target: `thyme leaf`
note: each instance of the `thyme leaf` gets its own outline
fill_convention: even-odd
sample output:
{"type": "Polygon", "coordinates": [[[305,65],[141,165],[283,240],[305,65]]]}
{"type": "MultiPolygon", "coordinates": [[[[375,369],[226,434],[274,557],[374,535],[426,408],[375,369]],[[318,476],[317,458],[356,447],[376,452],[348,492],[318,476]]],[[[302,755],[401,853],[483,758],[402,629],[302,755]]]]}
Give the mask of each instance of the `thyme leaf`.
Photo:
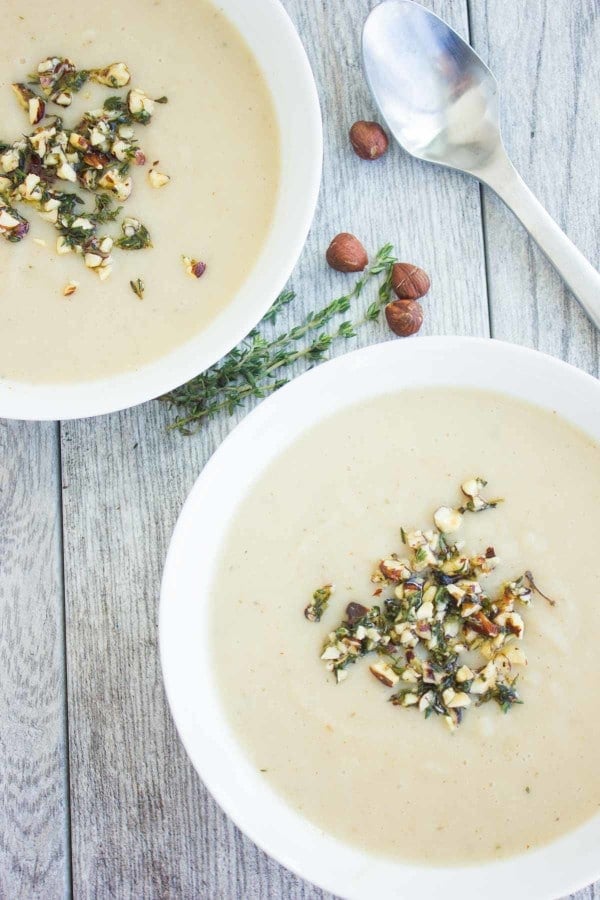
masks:
{"type": "Polygon", "coordinates": [[[312,622],[320,622],[322,616],[326,610],[331,596],[333,592],[333,585],[328,584],[314,591],[312,601],[304,610],[304,614],[307,619],[312,622]]]}
{"type": "Polygon", "coordinates": [[[138,278],[129,282],[131,289],[134,293],[140,300],[143,299],[145,290],[145,285],[142,279],[138,278]]]}
{"type": "Polygon", "coordinates": [[[125,250],[141,250],[152,246],[150,235],[146,227],[142,223],[137,223],[132,233],[128,233],[127,226],[123,226],[124,233],[122,237],[118,238],[115,242],[115,246],[125,250]]]}
{"type": "Polygon", "coordinates": [[[102,224],[114,221],[118,216],[122,210],[122,206],[113,207],[113,202],[111,197],[107,194],[102,193],[95,196],[95,207],[93,211],[90,215],[91,220],[98,224],[102,224]]]}

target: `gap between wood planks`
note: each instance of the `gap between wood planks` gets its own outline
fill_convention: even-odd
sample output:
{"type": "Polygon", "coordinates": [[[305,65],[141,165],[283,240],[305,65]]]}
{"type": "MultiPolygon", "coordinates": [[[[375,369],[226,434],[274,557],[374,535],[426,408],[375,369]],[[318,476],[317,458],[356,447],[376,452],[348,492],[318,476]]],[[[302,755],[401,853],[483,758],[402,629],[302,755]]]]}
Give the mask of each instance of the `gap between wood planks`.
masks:
{"type": "MultiPolygon", "coordinates": [[[[479,181],[480,212],[482,240],[486,294],[488,317],[488,321],[489,337],[494,338],[494,327],[490,285],[488,241],[485,208],[486,199],[484,185],[479,181]]],[[[465,0],[466,4],[467,24],[467,40],[474,48],[473,39],[474,30],[472,26],[472,13],[471,4],[474,0],[465,0]]]]}
{"type": "Polygon", "coordinates": [[[59,531],[58,539],[60,558],[60,585],[62,598],[61,611],[61,634],[63,646],[62,660],[63,664],[62,676],[63,690],[63,730],[65,770],[63,779],[64,789],[65,817],[64,821],[65,839],[64,844],[66,857],[64,863],[69,891],[68,897],[72,897],[73,889],[71,809],[70,751],[69,728],[68,671],[66,621],[66,595],[64,541],[63,475],[62,454],[62,422],[55,422],[56,451],[55,455],[58,474],[57,484],[58,488],[58,509],[59,531]]]}

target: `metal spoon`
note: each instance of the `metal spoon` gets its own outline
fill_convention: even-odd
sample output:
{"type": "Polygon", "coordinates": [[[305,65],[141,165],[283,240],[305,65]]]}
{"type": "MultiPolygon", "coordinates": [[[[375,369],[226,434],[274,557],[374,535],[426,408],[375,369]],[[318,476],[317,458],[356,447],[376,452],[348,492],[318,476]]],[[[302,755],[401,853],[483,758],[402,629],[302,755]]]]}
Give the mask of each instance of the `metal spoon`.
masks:
{"type": "Polygon", "coordinates": [[[440,18],[411,0],[385,0],[368,16],[363,33],[363,58],[367,79],[376,102],[391,132],[403,148],[417,158],[471,174],[492,188],[518,218],[562,277],[596,327],[600,328],[600,275],[561,230],[522,180],[509,158],[503,144],[498,121],[497,80],[470,46],[440,18]]]}

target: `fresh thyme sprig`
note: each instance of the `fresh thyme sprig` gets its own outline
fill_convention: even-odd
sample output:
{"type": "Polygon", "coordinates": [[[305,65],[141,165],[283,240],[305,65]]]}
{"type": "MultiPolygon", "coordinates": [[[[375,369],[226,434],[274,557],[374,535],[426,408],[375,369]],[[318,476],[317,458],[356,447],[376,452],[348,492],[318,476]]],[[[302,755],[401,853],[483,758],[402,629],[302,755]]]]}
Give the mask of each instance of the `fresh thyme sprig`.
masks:
{"type": "MultiPolygon", "coordinates": [[[[262,399],[288,382],[287,371],[301,359],[312,364],[321,360],[336,341],[349,339],[355,336],[359,327],[378,318],[381,308],[389,301],[391,294],[391,271],[395,260],[392,244],[385,244],[377,254],[372,264],[358,279],[350,292],[334,300],[321,310],[309,313],[304,321],[272,339],[267,339],[257,328],[222,360],[188,383],[161,398],[182,413],[169,427],[185,434],[192,434],[208,419],[224,410],[230,414],[251,397],[262,399]],[[379,286],[377,298],[356,319],[343,321],[334,328],[323,330],[340,316],[348,312],[371,280],[382,274],[386,275],[379,286]],[[311,338],[306,345],[297,346],[307,337],[311,338]],[[321,332],[313,338],[314,332],[321,332]]],[[[276,300],[260,324],[274,324],[279,314],[295,297],[294,291],[285,290],[276,300]]]]}

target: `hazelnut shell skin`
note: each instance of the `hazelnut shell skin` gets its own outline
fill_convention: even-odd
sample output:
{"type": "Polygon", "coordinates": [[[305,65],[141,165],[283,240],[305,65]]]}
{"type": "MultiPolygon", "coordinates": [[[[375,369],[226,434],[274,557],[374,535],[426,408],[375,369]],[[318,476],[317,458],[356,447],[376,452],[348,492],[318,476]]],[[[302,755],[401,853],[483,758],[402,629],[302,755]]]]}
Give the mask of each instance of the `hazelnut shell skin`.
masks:
{"type": "Polygon", "coordinates": [[[389,327],[396,335],[403,337],[408,337],[419,332],[422,326],[424,318],[423,308],[417,300],[401,299],[389,303],[385,308],[386,319],[389,327]]]}
{"type": "Polygon", "coordinates": [[[429,277],[424,270],[412,264],[400,262],[395,264],[392,269],[391,283],[394,291],[399,299],[403,299],[416,300],[423,296],[429,291],[431,284],[429,277]]]}
{"type": "Polygon", "coordinates": [[[356,154],[363,160],[372,161],[378,159],[387,152],[389,145],[389,140],[386,133],[378,123],[361,120],[352,125],[349,135],[352,146],[356,154]]]}
{"type": "Polygon", "coordinates": [[[341,272],[359,272],[364,270],[368,264],[368,255],[362,243],[353,235],[349,233],[339,233],[332,241],[326,253],[326,259],[331,268],[341,272]]]}

